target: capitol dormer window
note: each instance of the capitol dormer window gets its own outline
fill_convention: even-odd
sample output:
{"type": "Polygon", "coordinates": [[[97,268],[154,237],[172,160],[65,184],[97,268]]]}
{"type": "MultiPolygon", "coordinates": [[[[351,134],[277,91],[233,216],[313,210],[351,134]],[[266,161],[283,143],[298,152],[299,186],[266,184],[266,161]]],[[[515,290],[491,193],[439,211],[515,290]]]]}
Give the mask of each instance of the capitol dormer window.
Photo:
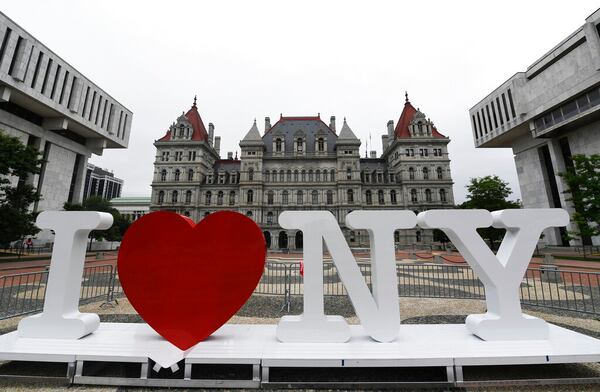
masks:
{"type": "Polygon", "coordinates": [[[183,139],[184,131],[184,126],[182,123],[180,126],[179,133],[179,137],[182,137],[183,139]]]}
{"type": "Polygon", "coordinates": [[[324,140],[323,138],[319,138],[317,144],[319,153],[324,151],[324,140]]]}
{"type": "Polygon", "coordinates": [[[275,146],[276,152],[281,152],[282,150],[282,140],[279,138],[277,138],[275,142],[275,146]]]}
{"type": "Polygon", "coordinates": [[[303,142],[302,138],[298,138],[296,143],[297,145],[297,152],[302,153],[303,151],[303,142]]]}

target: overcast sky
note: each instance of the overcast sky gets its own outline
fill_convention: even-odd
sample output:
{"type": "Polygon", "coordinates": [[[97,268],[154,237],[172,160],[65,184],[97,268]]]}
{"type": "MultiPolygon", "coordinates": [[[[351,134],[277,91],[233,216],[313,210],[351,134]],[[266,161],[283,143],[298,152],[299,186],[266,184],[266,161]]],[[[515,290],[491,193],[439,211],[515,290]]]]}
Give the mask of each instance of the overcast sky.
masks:
{"type": "Polygon", "coordinates": [[[256,118],[262,133],[265,115],[275,122],[281,113],[288,116],[321,115],[327,124],[331,115],[337,116],[339,130],[343,116],[363,143],[372,135],[373,147],[381,154],[381,138],[388,120],[397,121],[404,105],[404,90],[408,91],[411,102],[433,120],[438,130],[452,139],[449,147],[456,202],[464,201],[466,185],[471,178],[495,173],[510,183],[514,198],[521,198],[511,149],[474,149],[468,109],[516,72],[523,70],[584,23],[586,17],[598,8],[598,0],[592,1],[425,1],[412,2],[392,1],[297,1],[78,1],[3,1],[2,11],[134,113],[129,149],[105,150],[103,157],[93,156],[91,162],[110,170],[125,181],[123,196],[149,196],[155,150],[152,144],[183,111],[187,111],[197,93],[199,110],[206,126],[214,122],[216,135],[222,136],[221,157],[226,157],[227,151],[239,151],[238,144],[256,118]]]}

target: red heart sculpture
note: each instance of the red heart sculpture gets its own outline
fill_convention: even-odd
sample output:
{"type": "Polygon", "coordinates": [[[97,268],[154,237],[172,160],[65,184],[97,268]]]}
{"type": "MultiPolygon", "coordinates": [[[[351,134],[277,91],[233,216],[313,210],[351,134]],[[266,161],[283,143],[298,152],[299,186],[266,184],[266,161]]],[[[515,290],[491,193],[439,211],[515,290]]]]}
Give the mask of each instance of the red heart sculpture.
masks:
{"type": "Polygon", "coordinates": [[[196,225],[191,219],[171,212],[159,211],[144,216],[133,223],[128,229],[123,239],[118,257],[118,273],[125,294],[136,311],[157,333],[182,350],[186,350],[209,336],[231,318],[249,298],[259,281],[263,272],[266,253],[266,244],[260,228],[249,218],[236,212],[222,211],[211,214],[196,225]]]}

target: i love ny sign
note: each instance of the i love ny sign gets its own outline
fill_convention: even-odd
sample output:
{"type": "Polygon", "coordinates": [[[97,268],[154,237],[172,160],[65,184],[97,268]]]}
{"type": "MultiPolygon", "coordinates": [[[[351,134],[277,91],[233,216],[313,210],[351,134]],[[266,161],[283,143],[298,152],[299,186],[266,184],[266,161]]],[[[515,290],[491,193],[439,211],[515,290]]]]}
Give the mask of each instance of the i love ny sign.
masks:
{"type": "MultiPolygon", "coordinates": [[[[400,321],[394,240],[394,230],[419,227],[443,229],[485,286],[487,313],[468,315],[465,327],[484,340],[527,340],[548,338],[548,327],[545,320],[522,314],[519,297],[519,286],[541,233],[546,228],[566,225],[570,219],[563,209],[515,209],[491,212],[484,210],[431,210],[416,215],[410,211],[354,211],[346,216],[346,227],[368,231],[371,245],[372,291],[367,286],[335,217],[329,211],[285,211],[279,215],[279,224],[285,229],[298,229],[304,233],[304,309],[301,315],[282,317],[275,333],[280,342],[347,342],[350,338],[350,328],[343,317],[324,314],[323,285],[323,243],[327,247],[365,332],[377,342],[390,342],[398,338],[400,321]],[[497,255],[493,253],[475,230],[490,226],[507,230],[497,255]]],[[[210,215],[197,224],[185,217],[169,212],[157,212],[146,215],[132,224],[123,239],[118,258],[119,278],[129,301],[144,320],[160,335],[181,350],[186,350],[208,337],[230,319],[247,301],[262,276],[266,254],[266,245],[260,228],[250,219],[236,212],[222,211],[210,215]]],[[[42,313],[24,318],[18,325],[19,336],[32,338],[77,339],[94,332],[100,324],[98,315],[79,312],[78,305],[87,239],[91,230],[108,229],[112,224],[112,216],[108,213],[47,211],[38,215],[37,226],[55,231],[55,240],[42,313]]]]}

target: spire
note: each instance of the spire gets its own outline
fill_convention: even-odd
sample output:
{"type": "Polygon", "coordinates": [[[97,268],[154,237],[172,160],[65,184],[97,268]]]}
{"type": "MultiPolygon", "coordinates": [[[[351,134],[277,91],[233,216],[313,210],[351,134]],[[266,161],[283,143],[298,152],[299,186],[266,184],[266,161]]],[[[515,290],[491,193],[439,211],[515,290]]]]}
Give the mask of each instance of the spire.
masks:
{"type": "Polygon", "coordinates": [[[260,135],[260,133],[257,126],[256,119],[254,119],[253,125],[242,140],[242,143],[247,142],[257,142],[262,143],[262,139],[260,135]]]}
{"type": "Polygon", "coordinates": [[[193,103],[192,107],[197,107],[197,97],[195,94],[193,103]]]}
{"type": "Polygon", "coordinates": [[[407,91],[405,91],[405,103],[409,103],[410,102],[409,100],[407,91]]]}
{"type": "Polygon", "coordinates": [[[348,125],[345,116],[342,128],[339,135],[338,140],[341,139],[355,140],[358,141],[357,137],[355,135],[348,125]]]}

